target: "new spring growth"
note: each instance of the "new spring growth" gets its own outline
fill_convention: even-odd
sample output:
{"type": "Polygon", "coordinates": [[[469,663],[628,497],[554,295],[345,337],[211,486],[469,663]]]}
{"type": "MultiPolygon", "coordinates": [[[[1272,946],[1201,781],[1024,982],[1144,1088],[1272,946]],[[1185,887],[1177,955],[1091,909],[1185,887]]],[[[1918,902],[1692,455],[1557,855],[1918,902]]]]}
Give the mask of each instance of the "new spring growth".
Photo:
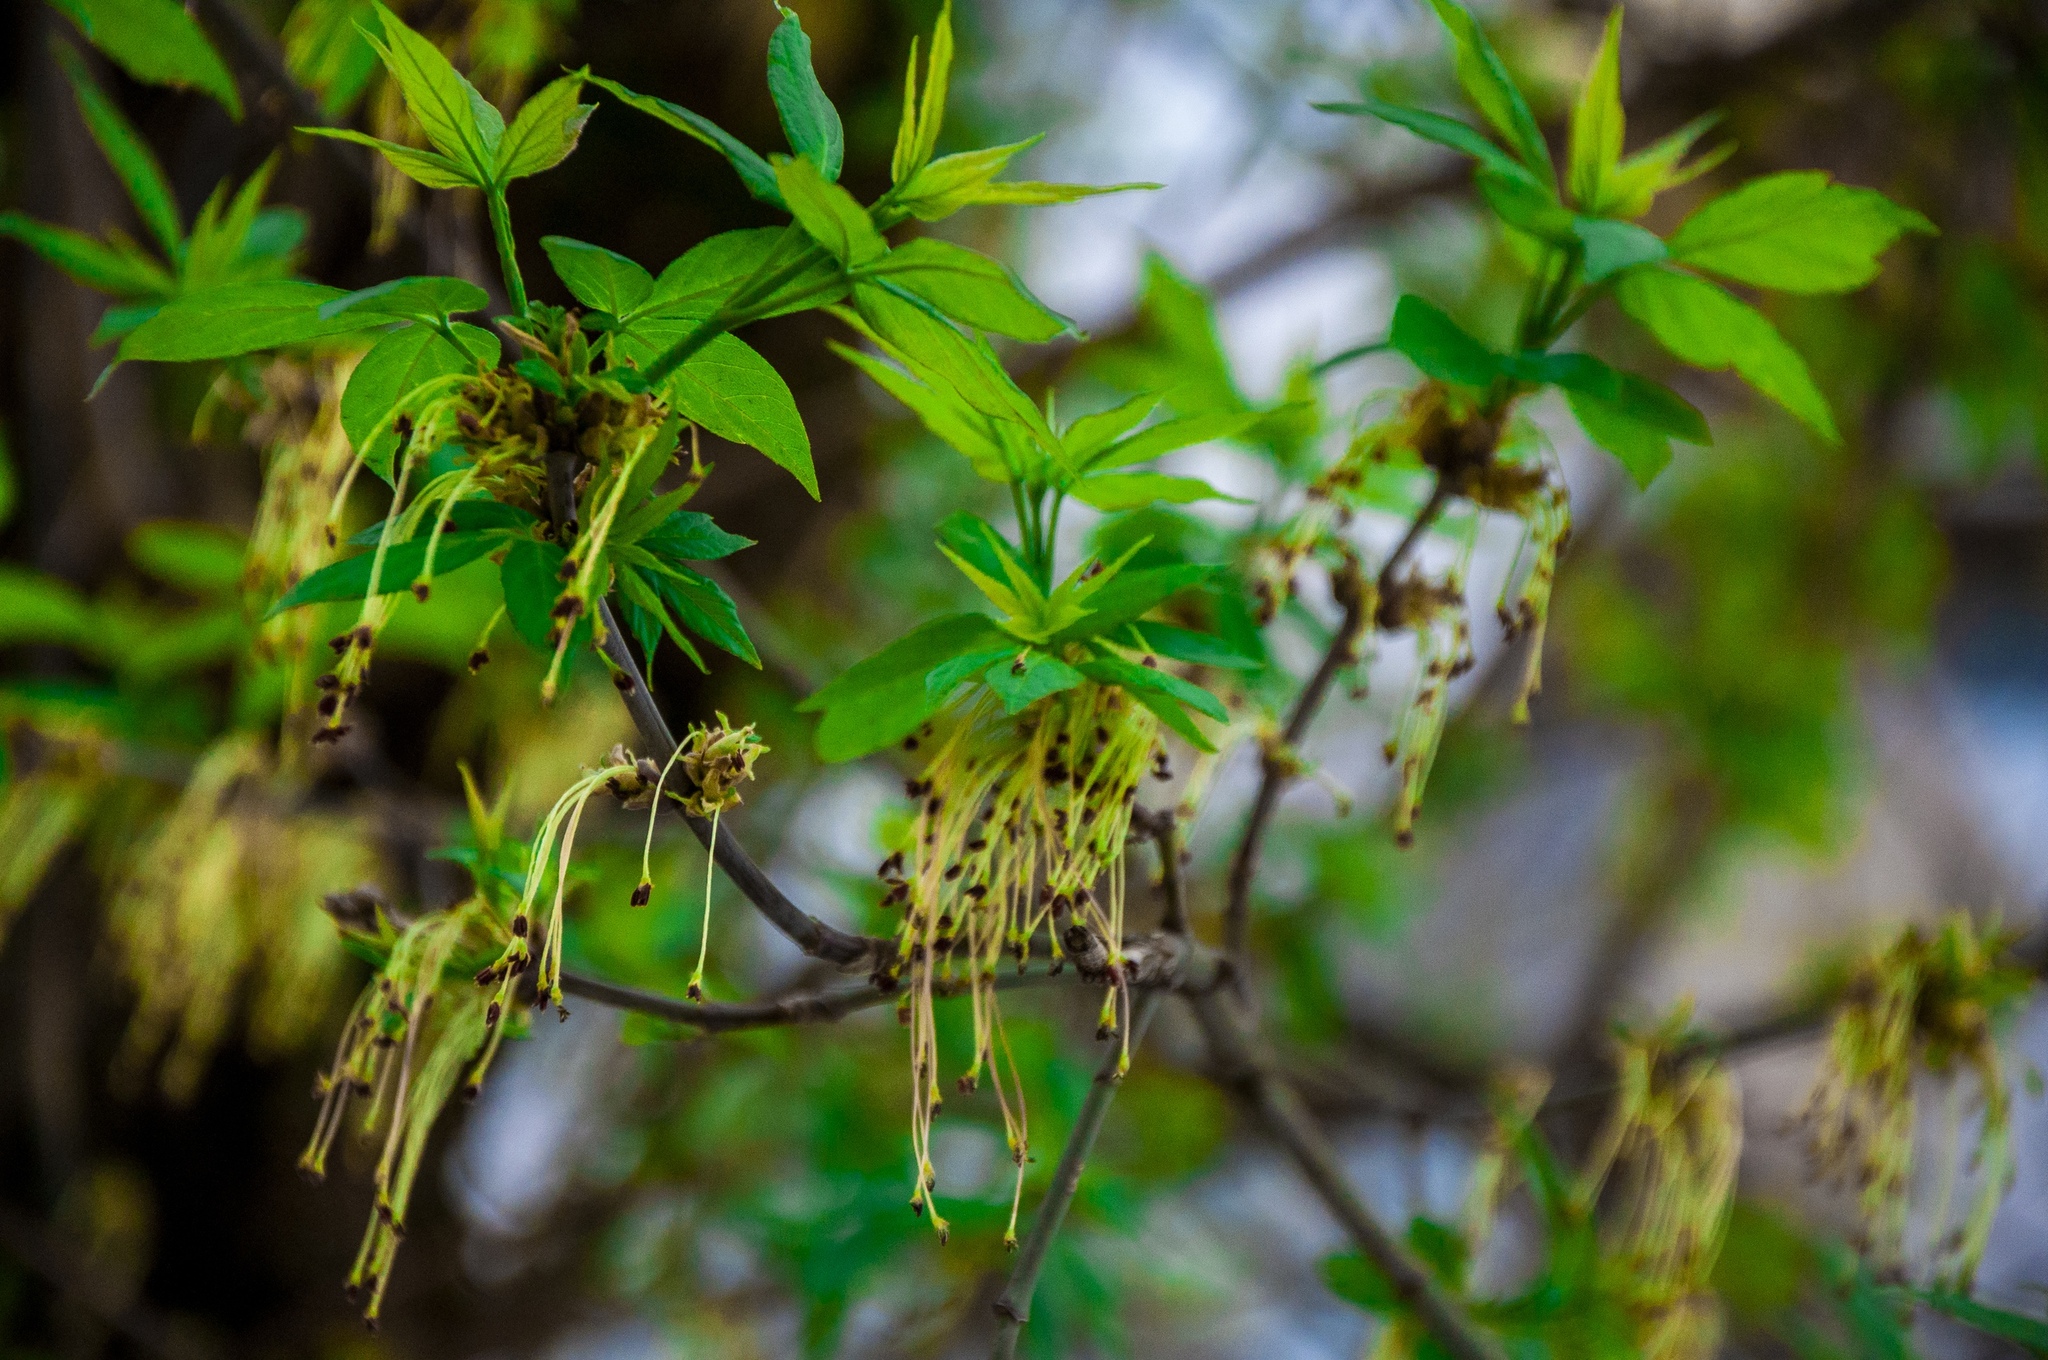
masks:
{"type": "Polygon", "coordinates": [[[660,770],[649,798],[650,814],[643,854],[642,875],[631,900],[634,906],[645,906],[653,891],[650,860],[654,827],[665,789],[691,817],[710,819],[700,952],[687,992],[692,1001],[703,1000],[703,972],[706,963],[719,821],[723,810],[743,802],[739,787],[753,778],[753,763],[770,749],[756,736],[753,723],[735,729],[721,711],[716,726],[693,725],[660,770]],[[681,764],[681,789],[667,789],[670,774],[681,764]]]}
{"type": "Polygon", "coordinates": [[[1880,1266],[1902,1268],[1910,1206],[1916,1122],[1915,1077],[1921,1071],[1954,1081],[1961,1067],[1974,1076],[1981,1112],[1975,1149],[1964,1158],[1965,1114],[1953,1084],[1941,1184],[1929,1218],[1933,1277],[1945,1286],[1967,1291],[2013,1169],[2009,1141],[2010,1095],[2001,1069],[1995,1031],[2033,986],[2033,974],[2005,957],[2014,938],[1957,912],[1930,934],[1910,925],[1892,943],[1857,962],[1840,993],[1824,1065],[1802,1117],[1810,1132],[1812,1152],[1822,1173],[1852,1178],[1858,1184],[1868,1248],[1880,1266]],[[1978,1191],[1960,1222],[1952,1221],[1954,1182],[1961,1171],[1974,1173],[1978,1191]]]}
{"type": "MultiPolygon", "coordinates": [[[[430,596],[441,545],[463,503],[487,499],[548,520],[550,459],[567,469],[570,501],[585,493],[596,512],[580,539],[574,521],[555,528],[565,552],[549,635],[553,656],[542,686],[543,700],[552,700],[579,623],[612,584],[607,545],[621,514],[636,509],[674,457],[681,423],[654,396],[628,390],[606,370],[592,371],[593,350],[573,313],[536,306],[521,326],[500,327],[530,355],[515,366],[439,376],[402,395],[379,434],[359,456],[329,506],[328,525],[338,524],[356,470],[367,458],[390,456],[392,508],[380,528],[357,621],[331,641],[336,665],[319,679],[321,727],[315,740],[335,740],[346,730],[342,717],[366,680],[372,652],[401,590],[424,602],[430,596]],[[394,548],[423,540],[423,551],[408,580],[394,580],[386,567],[394,548]]],[[[471,653],[472,670],[487,661],[492,619],[471,653]]]]}
{"type": "MultiPolygon", "coordinates": [[[[1027,1114],[1019,1075],[1010,1055],[993,981],[1005,953],[1021,972],[1031,957],[1037,931],[1047,929],[1055,971],[1071,956],[1107,984],[1101,1034],[1125,1044],[1118,1075],[1128,1065],[1129,987],[1124,958],[1124,850],[1139,781],[1166,768],[1157,718],[1119,689],[1089,682],[1048,697],[1012,715],[986,687],[970,688],[940,722],[934,755],[907,791],[918,803],[908,847],[883,861],[884,904],[905,910],[888,981],[907,979],[909,992],[898,1012],[911,1031],[913,1211],[929,1214],[942,1240],[949,1228],[932,1199],[937,1184],[930,1155],[930,1124],[942,1109],[934,997],[965,978],[974,1026],[972,1062],[957,1086],[972,1092],[986,1070],[997,1097],[1017,1174],[1007,1241],[1013,1245],[1029,1148],[1027,1114]]],[[[914,744],[935,738],[929,729],[914,744]]]]}
{"type": "Polygon", "coordinates": [[[375,1327],[398,1247],[403,1238],[409,1199],[433,1124],[459,1086],[472,1096],[479,1087],[505,1025],[502,1007],[466,975],[493,944],[495,912],[482,896],[425,917],[397,932],[378,901],[345,894],[331,909],[340,925],[369,951],[389,951],[383,967],[349,1012],[330,1069],[317,1080],[314,1093],[321,1106],[299,1169],[310,1179],[320,1180],[353,1098],[369,1100],[360,1127],[365,1135],[385,1129],[376,1169],[374,1208],[345,1287],[348,1296],[363,1303],[365,1321],[375,1327]]]}
{"type": "Polygon", "coordinates": [[[1620,1088],[1582,1179],[1578,1195],[1590,1211],[1613,1179],[1619,1184],[1615,1210],[1603,1236],[1602,1268],[1606,1287],[1619,1295],[1636,1328],[1637,1353],[1647,1360],[1709,1360],[1718,1354],[1723,1324],[1711,1281],[1733,1206],[1742,1135],[1740,1091],[1720,1060],[1709,1056],[1685,1056],[1692,1008],[1687,1001],[1655,1029],[1618,1033],[1616,1063],[1620,1088]]]}

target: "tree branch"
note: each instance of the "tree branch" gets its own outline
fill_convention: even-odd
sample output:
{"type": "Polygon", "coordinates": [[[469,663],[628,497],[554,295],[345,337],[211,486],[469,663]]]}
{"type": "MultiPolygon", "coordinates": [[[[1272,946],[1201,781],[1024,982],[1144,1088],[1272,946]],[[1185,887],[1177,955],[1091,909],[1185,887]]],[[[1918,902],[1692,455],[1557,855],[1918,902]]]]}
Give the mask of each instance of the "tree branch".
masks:
{"type": "MultiPolygon", "coordinates": [[[[1250,893],[1266,833],[1283,789],[1296,771],[1291,750],[1301,742],[1326,697],[1338,671],[1355,660],[1357,645],[1374,624],[1367,611],[1373,606],[1362,589],[1338,590],[1346,612],[1315,673],[1300,693],[1278,742],[1262,752],[1261,780],[1249,819],[1229,869],[1224,924],[1224,952],[1242,970],[1248,946],[1250,893]]],[[[1375,600],[1386,596],[1396,577],[1450,498],[1450,487],[1440,476],[1430,495],[1384,563],[1377,578],[1375,600]]]]}
{"type": "Polygon", "coordinates": [[[1257,1111],[1270,1134],[1287,1150],[1302,1174],[1363,1255],[1380,1271],[1396,1294],[1454,1360],[1497,1360],[1496,1351],[1422,1265],[1374,1216],[1352,1188],[1331,1145],[1296,1091],[1280,1076],[1277,1066],[1225,990],[1216,990],[1192,1000],[1223,1082],[1232,1087],[1257,1111]]]}
{"type": "MultiPolygon", "coordinates": [[[[1061,1227],[1077,1190],[1085,1165],[1120,1083],[1117,1074],[1123,1046],[1112,1043],[1100,1066],[1056,1166],[1046,1196],[1021,1247],[1008,1282],[993,1306],[998,1322],[992,1353],[996,1360],[1010,1360],[1029,1316],[1032,1296],[1048,1250],[1061,1227]]],[[[1136,1051],[1162,998],[1157,990],[1143,993],[1135,999],[1129,1046],[1136,1051]]]]}

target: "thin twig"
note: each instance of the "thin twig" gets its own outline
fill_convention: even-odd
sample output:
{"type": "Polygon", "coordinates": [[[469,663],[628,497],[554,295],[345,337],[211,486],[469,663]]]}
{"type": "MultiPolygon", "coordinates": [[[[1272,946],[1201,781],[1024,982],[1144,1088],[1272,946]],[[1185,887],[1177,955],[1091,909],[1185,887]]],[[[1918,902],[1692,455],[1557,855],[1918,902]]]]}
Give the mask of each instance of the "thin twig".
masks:
{"type": "Polygon", "coordinates": [[[1256,1109],[1269,1133],[1289,1152],[1299,1170],[1358,1248],[1387,1281],[1392,1291],[1454,1360],[1497,1360],[1496,1351],[1428,1272],[1425,1266],[1379,1223],[1348,1182],[1334,1150],[1304,1102],[1283,1077],[1226,990],[1216,990],[1191,1000],[1223,1079],[1256,1109]]]}
{"type": "MultiPolygon", "coordinates": [[[[1302,690],[1276,745],[1262,752],[1261,777],[1249,819],[1230,866],[1224,920],[1224,948],[1230,959],[1242,970],[1248,946],[1250,897],[1264,838],[1284,787],[1297,770],[1290,751],[1302,741],[1341,669],[1355,660],[1357,646],[1374,622],[1366,613],[1373,605],[1362,590],[1343,591],[1345,615],[1309,682],[1302,690]]],[[[1450,488],[1441,478],[1381,568],[1377,581],[1377,598],[1385,598],[1402,568],[1450,498],[1450,488]]]]}
{"type": "MultiPolygon", "coordinates": [[[[673,805],[701,844],[712,850],[719,868],[760,914],[804,953],[850,970],[878,968],[893,947],[888,941],[838,929],[803,911],[778,888],[731,833],[714,836],[710,820],[689,814],[677,804],[673,805]]],[[[641,755],[664,763],[676,748],[677,742],[605,600],[598,599],[595,624],[602,634],[602,650],[622,680],[617,689],[638,733],[641,755]]],[[[576,518],[571,478],[555,472],[573,466],[573,455],[551,450],[548,456],[551,517],[558,526],[569,526],[572,537],[576,518]]]]}
{"type": "MultiPolygon", "coordinates": [[[[1087,1160],[1120,1084],[1117,1072],[1124,1049],[1113,1043],[1099,1068],[1057,1164],[1044,1200],[1021,1246],[1007,1285],[994,1303],[997,1325],[992,1353],[996,1360],[1010,1360],[1029,1316],[1034,1289],[1048,1251],[1074,1199],[1087,1160]]],[[[1130,1049],[1137,1049],[1161,1000],[1162,993],[1148,990],[1136,999],[1131,1024],[1130,1049]]]]}
{"type": "MultiPolygon", "coordinates": [[[[563,992],[618,1009],[631,1011],[717,1033],[748,1029],[838,1021],[854,1013],[896,1002],[900,994],[865,983],[753,1002],[696,1002],[564,970],[560,977],[563,992]]],[[[998,991],[1031,988],[1064,981],[1063,977],[1047,973],[1003,974],[993,982],[998,991]]],[[[965,984],[935,986],[935,996],[943,997],[965,993],[965,984]]]]}

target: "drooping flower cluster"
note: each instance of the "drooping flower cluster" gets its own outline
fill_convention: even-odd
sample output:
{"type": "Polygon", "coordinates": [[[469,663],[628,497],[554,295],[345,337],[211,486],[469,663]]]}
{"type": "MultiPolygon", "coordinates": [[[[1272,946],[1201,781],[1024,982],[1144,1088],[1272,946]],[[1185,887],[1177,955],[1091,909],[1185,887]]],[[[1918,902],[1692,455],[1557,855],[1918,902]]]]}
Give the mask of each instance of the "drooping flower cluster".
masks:
{"type": "Polygon", "coordinates": [[[116,1079],[133,1086],[163,1052],[159,1083],[173,1101],[189,1100],[234,1011],[243,979],[252,980],[251,1040],[261,1052],[285,1052],[309,1037],[341,977],[344,954],[315,905],[334,885],[376,883],[383,875],[365,826],[354,816],[305,806],[305,789],[278,774],[268,739],[247,732],[222,738],[202,757],[175,806],[143,846],[109,908],[108,937],[138,1000],[115,1062],[116,1079]]]}
{"type": "Polygon", "coordinates": [[[929,1213],[942,1239],[949,1229],[932,1199],[937,1183],[930,1155],[930,1124],[942,1107],[934,996],[964,981],[973,1014],[973,1057],[958,1086],[973,1091],[986,1071],[997,1095],[1018,1180],[1006,1242],[1012,1245],[1029,1146],[1027,1116],[1020,1079],[1009,1052],[994,982],[1005,954],[1022,970],[1039,948],[1038,931],[1047,927],[1045,947],[1056,970],[1071,960],[1107,983],[1099,1032],[1122,1040],[1127,1064],[1130,996],[1123,951],[1125,846],[1139,782],[1148,772],[1167,775],[1158,719],[1121,689],[1090,682],[1051,696],[1012,716],[988,689],[976,688],[928,739],[938,744],[922,775],[908,786],[918,805],[907,846],[882,864],[888,903],[905,909],[893,970],[909,991],[898,1013],[911,1030],[913,1210],[929,1213]]]}
{"type": "Polygon", "coordinates": [[[1951,1199],[1963,1135],[1960,1110],[1947,1133],[1953,1147],[1929,1230],[1935,1278],[1965,1290],[1988,1241],[1992,1218],[2014,1172],[2009,1141],[2010,1100],[1994,1032],[2033,984],[2031,973],[2005,957],[2013,938],[1957,912],[1930,934],[1910,925],[1891,944],[1858,962],[1840,996],[1824,1065],[1803,1114],[1816,1162],[1825,1173],[1850,1176],[1859,1187],[1868,1249],[1882,1266],[1903,1267],[1912,1185],[1917,1104],[1914,1084],[1921,1071],[1953,1080],[1960,1066],[1974,1075],[1982,1110],[1977,1143],[1967,1162],[1979,1182],[1976,1196],[1960,1223],[1952,1221],[1951,1199]]]}
{"type": "Polygon", "coordinates": [[[1636,1342],[1643,1360],[1707,1360],[1718,1353],[1723,1323],[1711,1280],[1733,1206],[1742,1137],[1740,1090],[1718,1059],[1684,1052],[1691,1007],[1686,1004],[1657,1029],[1621,1035],[1616,1062],[1621,1086],[1586,1173],[1585,1201],[1593,1203],[1611,1173],[1622,1178],[1618,1210],[1604,1238],[1602,1268],[1634,1324],[1636,1342]]]}

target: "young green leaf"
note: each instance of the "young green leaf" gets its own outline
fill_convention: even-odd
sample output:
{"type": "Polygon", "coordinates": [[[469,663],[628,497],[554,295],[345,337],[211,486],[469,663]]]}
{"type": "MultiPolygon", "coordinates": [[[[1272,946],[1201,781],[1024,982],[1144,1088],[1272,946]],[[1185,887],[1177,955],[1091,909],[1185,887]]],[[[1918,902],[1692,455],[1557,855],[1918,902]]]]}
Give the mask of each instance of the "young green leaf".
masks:
{"type": "Polygon", "coordinates": [[[558,276],[583,305],[621,318],[639,310],[654,290],[655,280],[644,267],[617,252],[562,236],[545,236],[540,241],[558,276]]]}
{"type": "Polygon", "coordinates": [[[652,579],[653,587],[686,628],[758,669],[761,663],[757,653],[740,622],[735,604],[722,588],[704,576],[686,568],[669,567],[652,579]]]}
{"type": "Polygon", "coordinates": [[[1428,0],[1452,41],[1456,76],[1479,111],[1504,138],[1530,172],[1546,187],[1554,181],[1554,172],[1548,148],[1523,95],[1510,78],[1505,67],[1473,16],[1453,0],[1428,0]]]}
{"type": "Polygon", "coordinates": [[[1755,286],[1797,293],[1833,293],[1858,289],[1877,275],[1877,258],[1904,232],[1934,233],[1935,227],[1919,214],[1898,206],[1877,191],[1832,183],[1824,171],[1796,171],[1758,178],[1708,202],[1689,216],[1669,241],[1672,257],[1692,267],[1755,286]]]}
{"type": "Polygon", "coordinates": [[[839,177],[844,157],[844,135],[839,113],[821,87],[813,67],[810,41],[795,12],[777,5],[783,17],[771,36],[768,53],[768,84],[781,124],[794,152],[811,162],[825,181],[834,183],[839,177]]]}
{"type": "Polygon", "coordinates": [[[190,361],[216,359],[301,343],[360,330],[376,319],[346,315],[327,319],[320,315],[322,305],[344,295],[338,289],[302,281],[276,281],[229,284],[172,300],[124,339],[118,353],[118,360],[190,361]]]}
{"type": "Polygon", "coordinates": [[[1587,284],[1601,283],[1627,270],[1667,258],[1666,244],[1651,232],[1633,224],[1612,219],[1578,216],[1572,220],[1572,231],[1582,245],[1581,274],[1587,284]]]}
{"type": "Polygon", "coordinates": [[[396,169],[424,187],[442,189],[472,187],[488,188],[488,181],[481,178],[472,166],[448,156],[380,139],[352,129],[301,125],[299,132],[367,146],[379,152],[396,169]]]}
{"type": "Polygon", "coordinates": [[[1373,117],[1400,127],[1424,139],[1474,158],[1484,167],[1506,178],[1533,181],[1527,168],[1484,134],[1461,121],[1441,114],[1397,104],[1367,94],[1356,102],[1318,103],[1312,106],[1323,112],[1373,117]]]}
{"type": "Polygon", "coordinates": [[[1263,656],[1242,649],[1222,637],[1155,621],[1140,621],[1130,625],[1128,630],[1138,648],[1174,660],[1218,669],[1257,670],[1265,664],[1263,656]]]}
{"type": "Polygon", "coordinates": [[[1625,115],[1620,97],[1619,52],[1622,11],[1618,4],[1610,13],[1600,45],[1573,110],[1570,132],[1568,177],[1572,199],[1582,210],[1597,213],[1606,191],[1607,182],[1619,164],[1625,136],[1625,115]]]}
{"type": "Polygon", "coordinates": [[[247,544],[243,536],[212,524],[193,521],[159,520],[138,526],[129,536],[125,547],[131,560],[154,578],[200,597],[219,594],[237,587],[242,577],[247,544]]]}
{"type": "Polygon", "coordinates": [[[261,204],[279,160],[275,153],[228,198],[229,181],[222,180],[199,211],[187,239],[182,264],[182,283],[186,292],[229,282],[250,282],[290,276],[291,255],[304,234],[305,218],[293,209],[262,210],[261,204]]]}
{"type": "Polygon", "coordinates": [[[1613,368],[1593,356],[1573,353],[1525,353],[1514,360],[1514,376],[1528,382],[1554,385],[1565,391],[1619,408],[1631,418],[1672,437],[1703,445],[1712,441],[1704,416],[1681,396],[1662,385],[1636,374],[1613,368]]]}
{"type": "Polygon", "coordinates": [[[504,126],[502,116],[430,41],[406,25],[380,1],[374,8],[384,36],[370,39],[390,74],[399,86],[407,107],[430,141],[444,155],[468,171],[477,185],[486,186],[494,183],[504,126]]]}
{"type": "Polygon", "coordinates": [[[482,288],[464,279],[442,276],[412,276],[393,280],[351,292],[322,305],[319,315],[325,320],[352,313],[365,324],[375,324],[374,319],[437,321],[454,314],[477,312],[489,307],[489,297],[482,288]]]}
{"type": "Polygon", "coordinates": [[[994,422],[1017,426],[1050,452],[1059,446],[1039,407],[1012,380],[984,339],[967,337],[926,303],[888,283],[857,282],[853,290],[858,320],[838,313],[931,386],[947,389],[969,407],[994,422]]]}
{"type": "Polygon", "coordinates": [[[238,123],[244,111],[233,77],[209,39],[186,9],[174,0],[52,0],[56,8],[70,19],[85,37],[140,82],[198,89],[218,101],[238,123]]]}
{"type": "Polygon", "coordinates": [[[718,436],[754,447],[796,478],[814,500],[819,497],[809,438],[786,383],[775,369],[753,349],[732,335],[718,335],[667,379],[666,395],[678,412],[718,436]]]}
{"type": "Polygon", "coordinates": [[[676,562],[717,560],[754,545],[755,541],[726,531],[717,526],[709,515],[675,509],[661,518],[655,527],[643,533],[636,533],[630,521],[621,524],[619,533],[623,541],[636,542],[638,546],[657,557],[676,562]]]}
{"type": "Polygon", "coordinates": [[[1223,492],[1199,478],[1148,472],[1134,473],[1112,473],[1086,477],[1073,484],[1069,494],[1094,508],[1108,512],[1131,509],[1155,503],[1183,504],[1206,500],[1216,500],[1244,504],[1248,502],[1223,492]]]}
{"type": "Polygon", "coordinates": [[[1684,184],[1714,168],[1734,152],[1731,142],[1689,163],[1682,163],[1696,141],[1718,122],[1720,114],[1707,114],[1624,160],[1605,178],[1598,201],[1580,204],[1586,211],[1623,219],[1635,219],[1647,211],[1657,195],[1684,184]]]}
{"type": "Polygon", "coordinates": [[[1588,438],[1596,445],[1614,456],[1639,488],[1647,488],[1672,460],[1669,435],[1636,418],[1616,405],[1575,390],[1566,390],[1567,402],[1588,438]]]}
{"type": "Polygon", "coordinates": [[[1732,368],[1754,387],[1773,399],[1830,442],[1840,438],[1826,400],[1814,384],[1804,360],[1789,346],[1767,318],[1711,282],[1667,267],[1633,271],[1617,285],[1617,299],[1628,313],[1647,327],[1665,348],[1688,363],[1706,369],[1732,368]]]}
{"type": "Polygon", "coordinates": [[[89,646],[100,629],[96,609],[74,589],[50,577],[26,569],[0,564],[0,644],[49,643],[89,646]]]}
{"type": "Polygon", "coordinates": [[[837,260],[850,269],[878,259],[888,252],[887,243],[875,228],[864,208],[845,190],[825,179],[815,164],[805,157],[779,158],[775,164],[778,187],[790,212],[805,231],[837,260]]]}
{"type": "Polygon", "coordinates": [[[705,317],[723,309],[747,285],[757,289],[769,276],[803,265],[770,292],[746,299],[745,320],[758,320],[833,302],[844,295],[848,284],[837,263],[816,250],[807,232],[795,225],[734,230],[708,238],[674,261],[657,277],[652,291],[636,315],[705,317]]]}
{"type": "Polygon", "coordinates": [[[588,76],[587,68],[555,79],[523,103],[498,144],[494,180],[500,185],[553,168],[573,152],[595,106],[578,103],[582,87],[588,76]]]}
{"type": "Polygon", "coordinates": [[[300,0],[292,6],[281,33],[286,65],[295,79],[319,96],[322,114],[340,120],[362,95],[376,71],[379,62],[363,31],[373,17],[370,0],[300,0]]]}
{"type": "Polygon", "coordinates": [[[408,398],[426,384],[495,366],[499,356],[498,340],[492,333],[466,324],[456,328],[466,347],[460,350],[431,326],[413,323],[382,337],[356,365],[342,394],[340,417],[344,432],[372,472],[389,481],[397,446],[392,424],[408,398]]]}
{"type": "Polygon", "coordinates": [[[1036,137],[1023,142],[959,153],[928,162],[881,202],[892,212],[889,220],[898,220],[896,214],[907,214],[925,221],[938,221],[970,205],[988,204],[1043,206],[1066,203],[1097,195],[1127,191],[1157,189],[1159,183],[1135,182],[1099,186],[1022,181],[994,182],[993,178],[1016,156],[1040,140],[1036,137]]]}
{"type": "Polygon", "coordinates": [[[779,209],[785,207],[773,168],[766,159],[707,118],[658,97],[640,94],[604,77],[592,76],[591,81],[631,107],[681,131],[723,155],[737,174],[752,197],[779,209]]]}
{"type": "Polygon", "coordinates": [[[130,123],[92,79],[80,54],[66,43],[55,43],[55,53],[74,91],[75,100],[89,131],[121,182],[139,215],[168,257],[175,260],[185,237],[171,188],[155,156],[130,123]]]}
{"type": "Polygon", "coordinates": [[[1389,330],[1389,343],[1430,377],[1464,386],[1485,388],[1502,374],[1502,358],[1463,330],[1445,312],[1413,294],[1401,297],[1397,303],[1389,330]]]}
{"type": "Polygon", "coordinates": [[[942,387],[928,386],[879,357],[830,341],[832,351],[856,367],[918,416],[929,431],[967,458],[978,476],[1003,485],[1015,479],[1022,469],[988,419],[942,387]]]}
{"type": "Polygon", "coordinates": [[[37,221],[14,211],[0,212],[0,236],[12,236],[79,284],[121,298],[166,296],[176,289],[176,283],[160,265],[127,242],[104,243],[65,227],[37,221]]]}
{"type": "Polygon", "coordinates": [[[651,583],[653,576],[630,566],[619,566],[616,577],[617,587],[622,599],[626,627],[640,644],[643,657],[651,664],[661,638],[666,634],[700,671],[708,670],[701,654],[681,628],[672,612],[651,583]]]}
{"type": "MultiPolygon", "coordinates": [[[[567,555],[560,545],[528,537],[511,539],[511,546],[500,566],[500,580],[508,617],[520,637],[536,651],[550,652],[549,634],[553,626],[552,610],[563,586],[558,575],[567,555]]],[[[577,635],[572,636],[572,644],[580,643],[591,628],[587,614],[577,625],[577,635]]]]}
{"type": "Polygon", "coordinates": [[[1114,683],[1136,694],[1149,692],[1163,695],[1218,722],[1228,722],[1228,711],[1220,701],[1206,690],[1155,665],[1141,665],[1099,649],[1097,655],[1084,666],[1092,677],[1114,683]]]}
{"type": "Polygon", "coordinates": [[[1081,421],[1069,433],[1066,446],[1069,459],[1075,466],[1095,473],[1145,462],[1173,451],[1202,443],[1240,437],[1270,417],[1270,412],[1215,410],[1169,419],[1148,427],[1092,453],[1084,452],[1085,442],[1075,440],[1081,421]]]}
{"type": "Polygon", "coordinates": [[[1005,713],[1013,715],[1052,694],[1079,686],[1086,678],[1079,670],[1046,653],[1032,648],[1014,659],[1007,657],[994,662],[981,674],[984,681],[1003,703],[1005,713]]]}
{"type": "Polygon", "coordinates": [[[1070,320],[1050,310],[1031,293],[1004,263],[949,242],[919,237],[859,269],[860,277],[888,279],[965,325],[1038,344],[1077,331],[1070,320]]]}
{"type": "MultiPolygon", "coordinates": [[[[304,578],[273,605],[265,617],[273,617],[288,610],[310,604],[362,599],[370,589],[373,566],[377,569],[377,594],[389,594],[408,589],[424,567],[431,539],[420,537],[385,548],[380,566],[374,548],[332,564],[304,578]]],[[[461,533],[443,533],[434,552],[435,575],[447,574],[504,546],[512,540],[505,531],[491,530],[461,533]]]]}
{"type": "Polygon", "coordinates": [[[1088,612],[1079,622],[1063,630],[1051,641],[1061,643],[1108,635],[1143,616],[1179,592],[1211,580],[1217,569],[1207,565],[1185,563],[1121,571],[1087,599],[1088,612]]]}
{"type": "MultiPolygon", "coordinates": [[[[951,21],[951,0],[943,0],[935,23],[923,88],[918,95],[913,128],[910,104],[914,81],[906,77],[905,105],[900,123],[898,140],[892,159],[892,182],[899,186],[925,168],[934,156],[942,126],[949,92],[950,69],[954,56],[954,40],[951,21]],[[910,140],[906,147],[904,130],[910,130],[910,140]]],[[[911,71],[915,71],[915,49],[913,45],[911,71]]]]}
{"type": "Polygon", "coordinates": [[[2037,1356],[2048,1356],[2048,1322],[2038,1318],[1982,1304],[1961,1293],[1943,1290],[1916,1291],[1912,1294],[1919,1302],[1984,1334],[2012,1342],[2037,1356]]]}
{"type": "Polygon", "coordinates": [[[820,758],[835,762],[856,758],[901,740],[928,719],[949,696],[928,694],[925,677],[935,668],[958,656],[1013,645],[991,619],[981,614],[953,614],[934,619],[851,668],[798,704],[799,711],[823,713],[815,744],[820,758]]]}

